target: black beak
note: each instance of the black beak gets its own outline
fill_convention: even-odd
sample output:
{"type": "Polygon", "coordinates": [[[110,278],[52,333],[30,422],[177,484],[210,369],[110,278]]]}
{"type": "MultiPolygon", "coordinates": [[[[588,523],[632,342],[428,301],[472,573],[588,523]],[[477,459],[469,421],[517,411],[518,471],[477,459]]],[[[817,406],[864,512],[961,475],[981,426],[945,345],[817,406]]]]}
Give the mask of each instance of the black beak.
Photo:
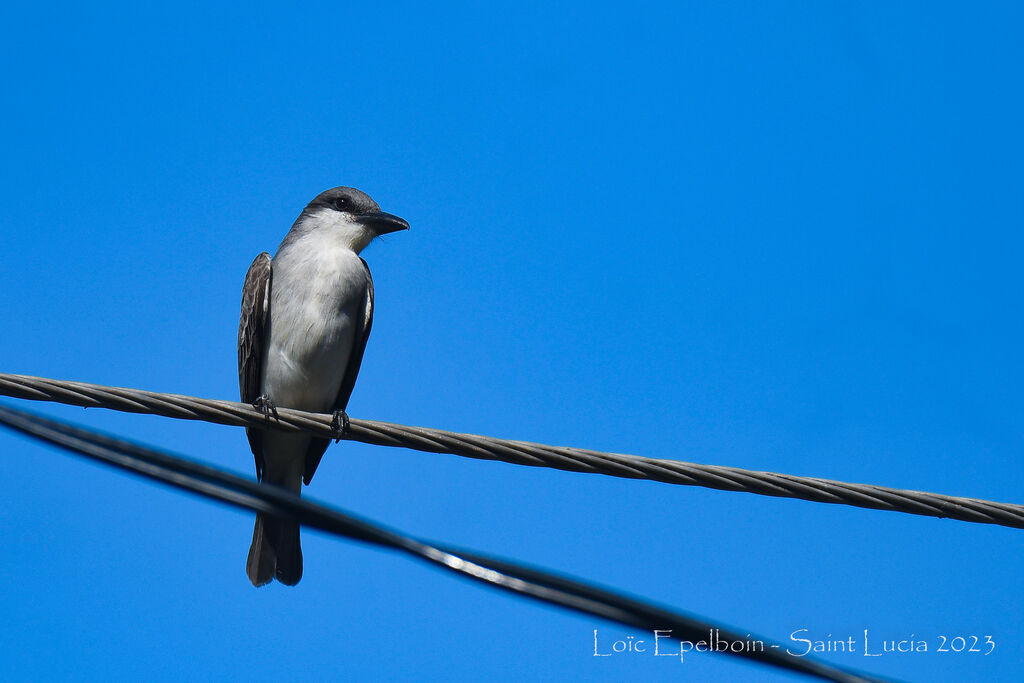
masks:
{"type": "Polygon", "coordinates": [[[382,212],[363,213],[357,216],[359,222],[373,230],[376,234],[381,235],[401,230],[408,230],[410,227],[408,222],[401,218],[392,214],[382,212]]]}

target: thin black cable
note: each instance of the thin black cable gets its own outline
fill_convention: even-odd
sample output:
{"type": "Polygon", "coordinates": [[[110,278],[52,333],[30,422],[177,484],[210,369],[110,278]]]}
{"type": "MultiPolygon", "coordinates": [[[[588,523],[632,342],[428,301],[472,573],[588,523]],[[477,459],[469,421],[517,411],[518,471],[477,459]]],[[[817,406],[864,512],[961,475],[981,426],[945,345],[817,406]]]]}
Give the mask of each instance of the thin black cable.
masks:
{"type": "Polygon", "coordinates": [[[565,577],[499,559],[418,540],[347,513],[327,508],[277,487],[261,485],[216,468],[37,415],[0,405],[0,424],[94,460],[235,506],[295,520],[306,526],[378,546],[396,549],[474,580],[521,595],[644,630],[670,631],[673,640],[694,643],[714,639],[727,645],[727,654],[833,681],[856,682],[883,680],[847,671],[804,657],[790,655],[783,645],[749,635],[743,636],[730,629],[565,577]],[[740,651],[732,651],[731,645],[740,644],[740,651]]]}
{"type": "Polygon", "coordinates": [[[31,400],[57,401],[66,404],[154,414],[181,419],[202,420],[222,424],[305,432],[327,438],[336,437],[379,445],[564,470],[790,498],[1020,528],[1024,528],[1024,506],[963,497],[775,473],[554,446],[351,418],[349,431],[344,436],[334,433],[332,416],[279,407],[271,419],[248,404],[28,376],[0,373],[0,394],[31,400]]]}

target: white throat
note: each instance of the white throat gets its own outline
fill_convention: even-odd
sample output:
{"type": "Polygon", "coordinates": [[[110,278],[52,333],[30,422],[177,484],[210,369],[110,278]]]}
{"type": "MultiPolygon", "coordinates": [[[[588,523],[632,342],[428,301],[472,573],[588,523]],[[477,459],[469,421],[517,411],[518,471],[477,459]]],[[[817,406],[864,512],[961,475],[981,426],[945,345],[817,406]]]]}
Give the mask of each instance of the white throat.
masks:
{"type": "Polygon", "coordinates": [[[368,228],[354,218],[351,214],[325,209],[321,209],[305,218],[303,229],[312,234],[316,234],[317,240],[328,240],[332,245],[349,249],[358,255],[371,241],[376,235],[368,228]]]}

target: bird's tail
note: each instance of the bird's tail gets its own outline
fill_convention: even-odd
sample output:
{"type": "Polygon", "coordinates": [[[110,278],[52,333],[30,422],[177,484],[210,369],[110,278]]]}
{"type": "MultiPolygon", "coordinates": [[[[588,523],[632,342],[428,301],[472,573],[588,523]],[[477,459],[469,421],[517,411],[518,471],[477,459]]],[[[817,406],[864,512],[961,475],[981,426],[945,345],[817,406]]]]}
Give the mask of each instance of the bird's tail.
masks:
{"type": "Polygon", "coordinates": [[[248,577],[254,586],[260,586],[270,582],[275,576],[282,584],[295,585],[302,577],[302,559],[298,522],[257,514],[252,541],[246,565],[248,577]]]}

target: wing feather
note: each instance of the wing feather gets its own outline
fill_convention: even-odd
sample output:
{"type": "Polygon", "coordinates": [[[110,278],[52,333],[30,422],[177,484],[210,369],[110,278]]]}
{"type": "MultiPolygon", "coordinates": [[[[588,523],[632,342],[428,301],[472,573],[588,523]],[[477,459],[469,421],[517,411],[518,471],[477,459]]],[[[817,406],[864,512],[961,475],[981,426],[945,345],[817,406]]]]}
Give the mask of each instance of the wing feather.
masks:
{"type": "MultiPolygon", "coordinates": [[[[272,282],[271,256],[264,251],[253,261],[247,273],[243,287],[240,321],[238,333],[238,363],[240,398],[242,402],[253,403],[261,394],[262,376],[265,348],[269,341],[267,325],[269,320],[272,282]]],[[[264,462],[262,448],[263,430],[247,428],[246,432],[254,457],[258,481],[263,478],[264,462]]]]}

